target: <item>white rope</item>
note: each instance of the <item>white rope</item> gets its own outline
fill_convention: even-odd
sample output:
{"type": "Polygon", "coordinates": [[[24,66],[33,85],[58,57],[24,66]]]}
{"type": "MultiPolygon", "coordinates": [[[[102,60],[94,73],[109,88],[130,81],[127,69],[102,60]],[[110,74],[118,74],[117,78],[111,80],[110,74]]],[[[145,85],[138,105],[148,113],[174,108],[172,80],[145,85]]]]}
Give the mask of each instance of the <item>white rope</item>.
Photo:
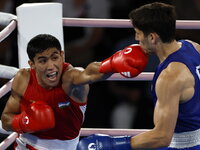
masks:
{"type": "MultiPolygon", "coordinates": [[[[67,26],[84,27],[99,27],[122,28],[131,28],[133,27],[129,19],[105,19],[87,18],[63,18],[63,26],[67,26]]],[[[176,23],[176,28],[179,29],[200,29],[200,21],[198,20],[177,20],[176,23]]]]}
{"type": "MultiPolygon", "coordinates": [[[[63,25],[66,26],[72,26],[91,27],[103,27],[122,28],[133,28],[129,19],[95,19],[89,18],[91,19],[81,18],[63,18],[63,25]]],[[[1,11],[0,15],[1,19],[0,20],[0,24],[8,24],[0,33],[0,42],[4,40],[16,27],[17,26],[16,21],[17,20],[16,16],[15,16],[11,14],[3,13],[1,11]],[[2,17],[4,19],[1,21],[2,17]],[[6,16],[8,17],[5,17],[6,16]]],[[[176,27],[178,29],[200,29],[200,21],[198,20],[177,20],[176,27]]]]}
{"type": "Polygon", "coordinates": [[[0,143],[0,150],[4,150],[12,144],[15,140],[18,135],[18,133],[14,132],[10,134],[5,140],[0,143]]]}
{"type": "Polygon", "coordinates": [[[12,79],[0,88],[0,98],[4,96],[6,94],[11,90],[11,87],[13,79],[12,79]]]}
{"type": "Polygon", "coordinates": [[[132,27],[130,21],[131,20],[119,19],[103,19],[87,18],[63,18],[63,25],[66,26],[70,26],[87,27],[104,27],[121,28],[128,28],[132,27]]]}
{"type": "MultiPolygon", "coordinates": [[[[104,27],[121,28],[132,28],[132,23],[131,25],[130,19],[105,19],[87,18],[63,18],[63,25],[66,26],[92,27],[104,27]]],[[[176,23],[176,28],[179,29],[200,29],[200,21],[198,20],[177,20],[176,23]]],[[[13,20],[17,20],[17,16],[14,15],[9,13],[0,12],[0,25],[7,25],[13,20]]]]}
{"type": "Polygon", "coordinates": [[[17,16],[9,13],[1,12],[0,13],[0,25],[5,26],[6,26],[13,20],[17,20],[17,16]]]}
{"type": "Polygon", "coordinates": [[[13,78],[19,69],[18,68],[9,66],[3,65],[0,64],[0,78],[11,79],[13,78]]]}
{"type": "Polygon", "coordinates": [[[92,128],[82,128],[80,132],[80,135],[83,136],[88,136],[92,134],[107,134],[113,136],[121,136],[125,135],[134,136],[141,133],[148,131],[150,130],[146,129],[108,129],[92,128]]]}
{"type": "MultiPolygon", "coordinates": [[[[122,81],[120,80],[127,81],[136,81],[140,80],[141,81],[145,81],[152,80],[154,73],[148,72],[146,73],[144,72],[142,73],[136,77],[134,78],[127,78],[123,77],[118,73],[113,74],[112,76],[107,79],[108,80],[113,81],[111,80],[118,81],[122,81]]],[[[0,88],[0,98],[4,96],[6,94],[11,90],[11,86],[13,79],[11,80],[3,86],[0,88]]]]}
{"type": "Polygon", "coordinates": [[[179,29],[200,29],[200,20],[177,20],[176,23],[176,28],[179,29]]]}
{"type": "MultiPolygon", "coordinates": [[[[81,128],[80,135],[81,136],[88,136],[92,134],[106,134],[112,136],[122,136],[126,135],[130,136],[134,136],[141,133],[148,131],[148,129],[108,129],[92,128],[81,128]]],[[[5,149],[13,143],[18,135],[18,133],[14,132],[12,132],[5,140],[0,143],[0,148],[1,150],[5,149]]]]}
{"type": "MultiPolygon", "coordinates": [[[[94,134],[106,134],[112,136],[122,136],[126,135],[130,136],[134,136],[141,133],[148,131],[150,130],[146,129],[108,129],[92,128],[81,128],[80,135],[81,136],[88,136],[94,134]]],[[[12,132],[5,140],[0,143],[0,150],[6,149],[9,146],[13,143],[18,135],[18,133],[14,132],[12,132]]]]}
{"type": "Polygon", "coordinates": [[[15,20],[12,20],[9,24],[9,25],[4,28],[0,33],[0,42],[4,40],[6,37],[10,35],[15,28],[16,28],[17,24],[15,20]]]}
{"type": "Polygon", "coordinates": [[[113,81],[122,81],[120,80],[127,81],[149,81],[153,79],[154,73],[152,72],[144,72],[140,73],[137,77],[131,78],[126,78],[119,74],[120,73],[115,73],[108,78],[107,80],[111,81],[115,80],[113,81]]]}

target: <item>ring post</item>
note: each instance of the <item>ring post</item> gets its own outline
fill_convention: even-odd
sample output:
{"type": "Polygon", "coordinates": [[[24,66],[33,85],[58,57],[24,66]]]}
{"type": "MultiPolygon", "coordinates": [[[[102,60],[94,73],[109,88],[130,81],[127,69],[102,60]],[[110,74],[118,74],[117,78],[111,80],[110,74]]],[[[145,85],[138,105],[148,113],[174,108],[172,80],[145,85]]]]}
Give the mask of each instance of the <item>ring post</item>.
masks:
{"type": "Polygon", "coordinates": [[[28,57],[26,53],[27,43],[28,45],[29,40],[38,34],[50,34],[56,37],[60,41],[62,49],[64,50],[63,33],[62,9],[62,4],[60,3],[25,3],[16,8],[16,12],[18,20],[17,24],[18,30],[18,50],[19,64],[19,68],[24,68],[28,67],[28,57]]]}

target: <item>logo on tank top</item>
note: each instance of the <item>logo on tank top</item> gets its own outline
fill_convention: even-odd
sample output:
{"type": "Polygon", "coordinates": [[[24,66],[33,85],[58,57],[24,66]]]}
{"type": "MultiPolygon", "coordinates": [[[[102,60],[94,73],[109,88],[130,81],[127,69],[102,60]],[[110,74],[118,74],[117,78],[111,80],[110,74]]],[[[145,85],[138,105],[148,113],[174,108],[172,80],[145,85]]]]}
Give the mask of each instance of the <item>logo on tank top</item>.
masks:
{"type": "Polygon", "coordinates": [[[198,66],[196,66],[196,73],[199,79],[200,79],[200,65],[198,66]]]}
{"type": "Polygon", "coordinates": [[[96,146],[95,143],[90,143],[88,146],[88,150],[96,150],[96,146]]]}
{"type": "Polygon", "coordinates": [[[88,150],[98,150],[103,149],[103,144],[100,142],[96,141],[96,143],[90,143],[88,146],[88,150]]]}
{"type": "Polygon", "coordinates": [[[64,102],[59,102],[58,105],[59,108],[64,108],[70,106],[71,103],[68,101],[64,102]]]}

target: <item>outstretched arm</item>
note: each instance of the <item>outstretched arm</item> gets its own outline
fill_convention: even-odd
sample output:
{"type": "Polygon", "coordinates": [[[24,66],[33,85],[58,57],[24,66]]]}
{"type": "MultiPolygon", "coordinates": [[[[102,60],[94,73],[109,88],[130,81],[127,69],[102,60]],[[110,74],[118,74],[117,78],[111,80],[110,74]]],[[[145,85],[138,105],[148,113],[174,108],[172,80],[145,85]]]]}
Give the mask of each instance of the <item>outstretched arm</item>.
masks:
{"type": "Polygon", "coordinates": [[[89,64],[85,69],[81,68],[76,68],[76,67],[71,69],[66,72],[65,71],[66,75],[66,77],[64,73],[64,80],[67,80],[71,78],[72,79],[72,83],[75,85],[81,85],[88,84],[102,80],[104,80],[111,76],[113,74],[111,73],[105,73],[107,74],[101,73],[99,72],[99,68],[101,64],[101,62],[93,62],[89,64]],[[69,78],[68,76],[70,75],[71,77],[69,78]]]}
{"type": "Polygon", "coordinates": [[[78,84],[87,84],[106,79],[107,78],[112,74],[115,73],[119,73],[123,76],[127,78],[131,78],[136,76],[140,74],[144,69],[146,66],[148,59],[148,57],[139,45],[130,45],[124,49],[117,52],[110,57],[101,62],[93,62],[88,65],[85,70],[81,71],[73,71],[73,77],[72,75],[73,80],[73,84],[77,85],[78,84]]]}

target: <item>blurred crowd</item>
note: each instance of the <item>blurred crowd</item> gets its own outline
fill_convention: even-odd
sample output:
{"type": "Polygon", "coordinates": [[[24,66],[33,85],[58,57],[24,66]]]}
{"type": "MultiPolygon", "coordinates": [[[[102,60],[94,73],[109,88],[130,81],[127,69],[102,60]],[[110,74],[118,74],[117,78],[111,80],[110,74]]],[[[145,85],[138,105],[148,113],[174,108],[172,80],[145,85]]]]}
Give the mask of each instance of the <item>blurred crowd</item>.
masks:
{"type": "MultiPolygon", "coordinates": [[[[89,101],[85,120],[83,127],[100,128],[121,128],[144,129],[149,129],[153,127],[152,117],[153,113],[153,103],[151,102],[150,81],[104,81],[90,85],[91,89],[88,97],[89,101]]],[[[138,43],[134,39],[134,31],[130,28],[95,28],[73,27],[64,27],[64,39],[65,45],[66,61],[70,63],[74,66],[78,66],[85,67],[89,62],[96,61],[100,61],[106,58],[115,52],[133,43],[138,43]]],[[[24,3],[43,2],[59,2],[63,4],[63,17],[92,18],[123,19],[128,19],[128,14],[131,10],[144,4],[153,2],[157,0],[77,0],[51,0],[47,1],[43,0],[0,0],[0,11],[16,14],[16,7],[24,3]]],[[[169,0],[161,0],[158,2],[162,2],[175,5],[176,7],[178,20],[200,20],[200,0],[175,0],[177,1],[169,0]]],[[[11,66],[18,67],[17,28],[10,36],[0,43],[0,64],[11,66]]],[[[190,39],[200,43],[199,34],[200,30],[183,30],[177,29],[177,39],[190,39]]],[[[149,62],[145,70],[147,72],[154,72],[158,63],[157,58],[153,55],[149,57],[149,62]]],[[[1,98],[0,105],[0,111],[2,112],[7,99],[8,94],[1,98]]],[[[0,83],[1,86],[9,80],[1,79],[0,83]]],[[[0,26],[1,30],[5,27],[0,26]]]]}

